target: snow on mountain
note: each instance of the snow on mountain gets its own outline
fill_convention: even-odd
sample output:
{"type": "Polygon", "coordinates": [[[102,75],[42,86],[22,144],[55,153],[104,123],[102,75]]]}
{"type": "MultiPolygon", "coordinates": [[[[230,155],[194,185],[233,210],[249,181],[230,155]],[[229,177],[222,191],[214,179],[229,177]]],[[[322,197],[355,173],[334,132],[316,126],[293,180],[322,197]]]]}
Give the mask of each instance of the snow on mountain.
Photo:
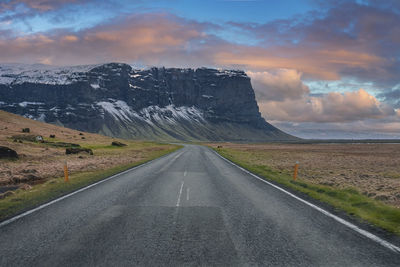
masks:
{"type": "Polygon", "coordinates": [[[103,110],[103,111],[107,112],[115,118],[123,121],[127,121],[131,122],[133,117],[137,117],[137,113],[130,108],[125,101],[117,100],[117,101],[110,99],[109,98],[110,102],[105,101],[97,102],[96,105],[100,106],[103,110]]]}
{"type": "Polygon", "coordinates": [[[123,63],[108,63],[106,64],[65,67],[57,67],[40,64],[33,65],[19,64],[0,64],[0,109],[38,120],[59,124],[76,129],[127,138],[182,140],[263,140],[292,138],[268,123],[261,117],[249,77],[243,71],[202,68],[192,69],[170,68],[158,68],[138,69],[123,63]]]}
{"type": "Polygon", "coordinates": [[[78,80],[83,77],[85,73],[100,65],[87,65],[64,67],[53,66],[41,64],[36,64],[32,65],[26,64],[0,64],[0,84],[21,84],[25,82],[33,83],[48,84],[54,85],[57,84],[70,84],[78,80]]]}
{"type": "Polygon", "coordinates": [[[139,111],[140,117],[149,119],[157,121],[166,121],[173,124],[178,122],[179,120],[183,120],[200,122],[205,120],[203,111],[193,106],[189,107],[185,106],[176,107],[175,105],[171,104],[162,108],[156,105],[150,106],[143,109],[139,111]]]}
{"type": "Polygon", "coordinates": [[[105,101],[97,102],[96,105],[101,107],[104,113],[105,111],[116,119],[127,122],[131,122],[137,119],[148,123],[152,125],[156,122],[160,123],[165,122],[171,124],[176,124],[179,120],[183,120],[201,122],[205,120],[203,112],[199,109],[193,106],[191,107],[183,106],[177,107],[172,104],[164,107],[160,107],[156,105],[149,106],[140,110],[136,112],[129,107],[125,101],[119,100],[109,99],[109,101],[105,101]]]}

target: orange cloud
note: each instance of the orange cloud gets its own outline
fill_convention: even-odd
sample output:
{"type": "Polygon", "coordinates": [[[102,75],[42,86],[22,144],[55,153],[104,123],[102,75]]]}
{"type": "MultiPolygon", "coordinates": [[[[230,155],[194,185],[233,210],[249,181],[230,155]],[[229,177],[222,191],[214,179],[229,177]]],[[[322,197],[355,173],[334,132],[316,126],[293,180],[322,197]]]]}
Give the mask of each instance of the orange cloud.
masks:
{"type": "Polygon", "coordinates": [[[184,58],[191,41],[206,37],[201,25],[172,16],[164,14],[141,15],[131,16],[111,24],[96,27],[73,34],[63,32],[50,35],[36,34],[8,39],[0,39],[0,62],[12,62],[33,63],[41,61],[45,58],[52,58],[52,63],[58,65],[101,63],[103,62],[116,61],[128,62],[139,61],[152,65],[177,60],[188,62],[184,58]]]}
{"type": "Polygon", "coordinates": [[[331,80],[337,80],[350,72],[374,74],[379,73],[379,77],[383,77],[392,70],[390,61],[371,52],[333,44],[328,42],[315,48],[306,44],[262,47],[262,45],[252,46],[233,44],[216,37],[207,33],[208,25],[165,14],[142,14],[121,18],[109,24],[105,24],[76,33],[66,32],[57,32],[50,34],[39,34],[7,39],[0,39],[0,61],[9,62],[36,63],[44,58],[52,58],[53,64],[63,65],[74,64],[85,64],[115,61],[132,62],[137,61],[150,65],[161,65],[181,67],[198,66],[204,65],[231,68],[239,68],[257,72],[262,72],[277,69],[291,69],[303,74],[304,78],[331,80]]]}
{"type": "Polygon", "coordinates": [[[78,41],[78,37],[74,35],[66,35],[62,37],[61,36],[61,41],[68,42],[74,42],[78,41]]]}
{"type": "Polygon", "coordinates": [[[312,50],[304,48],[292,48],[284,47],[264,49],[257,47],[253,48],[248,47],[244,48],[238,48],[233,52],[222,52],[216,53],[214,58],[216,64],[229,65],[237,65],[247,69],[260,70],[281,68],[290,69],[295,69],[304,73],[310,77],[326,80],[338,80],[341,76],[340,72],[344,68],[357,68],[370,69],[384,67],[387,63],[386,59],[377,56],[362,52],[356,52],[342,49],[340,50],[312,50]]]}
{"type": "Polygon", "coordinates": [[[61,65],[98,63],[112,61],[132,62],[137,61],[149,65],[199,66],[203,65],[212,66],[220,66],[228,68],[240,68],[258,72],[268,71],[274,69],[293,69],[303,74],[305,78],[312,78],[328,80],[336,80],[341,78],[343,72],[353,70],[358,73],[360,69],[382,75],[389,64],[386,59],[362,50],[357,51],[328,44],[315,48],[303,45],[295,46],[278,46],[270,47],[238,45],[227,42],[206,33],[209,26],[170,15],[164,14],[144,14],[124,17],[109,24],[105,24],[75,33],[63,32],[48,34],[38,34],[21,37],[0,40],[0,61],[11,62],[35,63],[45,58],[53,58],[52,63],[61,65]]]}
{"type": "Polygon", "coordinates": [[[357,66],[363,68],[369,68],[373,64],[379,64],[384,61],[384,59],[374,55],[362,52],[357,52],[341,49],[339,50],[323,50],[316,52],[321,56],[319,57],[325,58],[327,62],[332,63],[340,64],[350,66],[357,66]]]}

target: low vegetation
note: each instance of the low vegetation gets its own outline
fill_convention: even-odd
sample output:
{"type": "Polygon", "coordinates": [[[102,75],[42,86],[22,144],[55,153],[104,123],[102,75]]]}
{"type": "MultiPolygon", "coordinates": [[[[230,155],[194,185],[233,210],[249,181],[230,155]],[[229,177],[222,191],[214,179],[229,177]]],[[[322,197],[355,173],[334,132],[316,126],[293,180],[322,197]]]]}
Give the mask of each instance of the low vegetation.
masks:
{"type": "MultiPolygon", "coordinates": [[[[387,204],[378,199],[374,198],[375,195],[362,192],[357,184],[362,182],[367,183],[366,179],[358,181],[354,179],[346,184],[337,184],[334,179],[327,177],[318,177],[318,170],[310,168],[307,160],[318,162],[317,157],[322,157],[320,153],[332,152],[332,147],[325,145],[325,152],[321,152],[320,149],[304,146],[300,150],[299,145],[292,145],[296,146],[272,144],[268,145],[251,145],[229,144],[220,145],[216,144],[210,145],[221,155],[254,173],[268,180],[275,182],[293,190],[300,191],[317,200],[327,203],[340,210],[342,210],[355,217],[369,222],[373,224],[396,234],[400,235],[400,209],[392,205],[387,204]],[[298,156],[302,155],[300,165],[299,174],[296,181],[293,180],[293,167],[296,157],[291,154],[290,150],[297,150],[293,154],[298,156]],[[271,164],[272,161],[279,161],[279,157],[284,164],[286,164],[284,169],[281,164],[271,164]],[[315,179],[304,175],[304,174],[309,172],[314,173],[315,179]],[[306,155],[315,154],[308,159],[306,155]],[[276,149],[281,146],[280,150],[276,149]]],[[[332,157],[343,157],[346,161],[346,153],[350,154],[355,152],[354,147],[350,147],[344,150],[341,146],[341,155],[331,155],[332,157]]],[[[331,169],[324,166],[326,173],[335,172],[337,168],[337,161],[330,161],[331,169]]],[[[354,170],[356,162],[353,157],[353,161],[348,163],[354,170]]],[[[375,150],[374,153],[378,159],[380,150],[375,150]]],[[[362,154],[357,156],[364,160],[362,154]]],[[[345,164],[340,167],[345,169],[345,164]]]]}
{"type": "Polygon", "coordinates": [[[0,158],[0,220],[4,219],[13,215],[94,182],[178,149],[178,146],[151,142],[124,140],[117,139],[95,134],[81,132],[66,128],[35,121],[5,112],[0,111],[0,146],[16,152],[18,156],[17,158],[4,157],[0,158]],[[68,183],[64,183],[64,166],[67,162],[70,179],[68,183]]]}

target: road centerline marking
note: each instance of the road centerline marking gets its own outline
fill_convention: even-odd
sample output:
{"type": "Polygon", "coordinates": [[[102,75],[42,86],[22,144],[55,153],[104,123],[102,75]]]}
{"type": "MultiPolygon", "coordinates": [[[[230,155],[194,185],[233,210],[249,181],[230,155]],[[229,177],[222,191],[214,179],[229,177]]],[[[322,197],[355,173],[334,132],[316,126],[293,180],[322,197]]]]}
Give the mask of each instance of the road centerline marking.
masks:
{"type": "Polygon", "coordinates": [[[190,188],[188,186],[187,191],[187,201],[189,201],[189,196],[190,188]]]}
{"type": "Polygon", "coordinates": [[[186,178],[187,172],[187,170],[184,171],[184,175],[186,178]]]}
{"type": "Polygon", "coordinates": [[[184,181],[182,181],[180,189],[178,196],[177,203],[176,202],[176,207],[179,207],[180,205],[181,197],[184,184],[184,181]]]}

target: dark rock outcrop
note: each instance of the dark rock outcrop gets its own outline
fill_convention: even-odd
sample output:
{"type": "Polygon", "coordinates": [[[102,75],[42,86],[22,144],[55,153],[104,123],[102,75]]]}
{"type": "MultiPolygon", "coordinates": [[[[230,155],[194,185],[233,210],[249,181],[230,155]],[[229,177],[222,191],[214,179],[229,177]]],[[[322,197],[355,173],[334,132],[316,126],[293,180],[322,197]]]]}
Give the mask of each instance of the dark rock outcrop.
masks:
{"type": "Polygon", "coordinates": [[[19,157],[16,151],[10,148],[2,146],[0,146],[0,159],[18,159],[19,157]]]}
{"type": "Polygon", "coordinates": [[[34,183],[40,180],[42,180],[43,179],[37,176],[32,174],[27,174],[29,175],[21,176],[23,177],[15,176],[12,179],[12,180],[15,184],[24,183],[34,183]]]}
{"type": "Polygon", "coordinates": [[[267,123],[261,116],[249,78],[243,71],[221,70],[202,68],[197,69],[155,68],[144,70],[132,69],[128,64],[110,63],[99,66],[44,70],[37,72],[25,72],[5,77],[1,72],[6,82],[0,83],[0,108],[6,111],[84,131],[95,132],[117,137],[171,140],[214,140],[251,141],[282,140],[295,139],[267,123]]]}
{"type": "Polygon", "coordinates": [[[110,144],[113,146],[122,147],[127,146],[127,145],[121,142],[117,141],[114,141],[110,144]]]}
{"type": "Polygon", "coordinates": [[[79,148],[73,147],[75,148],[66,148],[66,153],[67,155],[72,154],[78,154],[84,152],[90,154],[88,155],[93,155],[93,153],[92,149],[84,148],[79,148]]]}

